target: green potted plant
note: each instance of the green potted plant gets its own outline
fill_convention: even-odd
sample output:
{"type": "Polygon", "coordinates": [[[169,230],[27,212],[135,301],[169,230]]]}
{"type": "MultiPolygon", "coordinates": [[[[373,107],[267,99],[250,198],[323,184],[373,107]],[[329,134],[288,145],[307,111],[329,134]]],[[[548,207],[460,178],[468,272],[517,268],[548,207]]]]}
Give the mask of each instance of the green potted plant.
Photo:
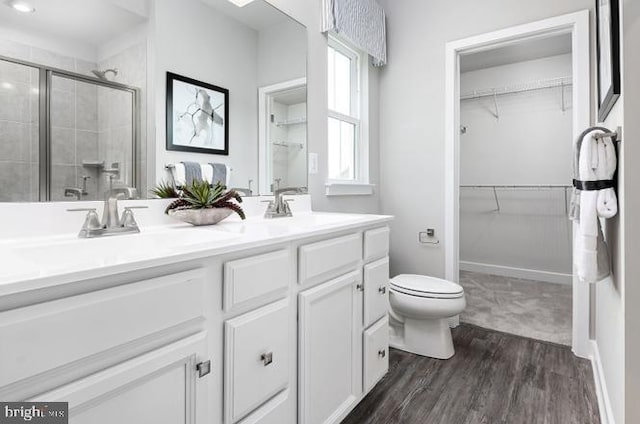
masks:
{"type": "Polygon", "coordinates": [[[177,188],[172,184],[163,182],[153,189],[151,193],[160,198],[175,198],[164,211],[168,215],[194,225],[213,225],[223,220],[235,212],[244,220],[246,217],[239,203],[242,203],[242,197],[234,190],[227,190],[223,184],[218,183],[214,186],[203,180],[195,180],[190,184],[177,188]]]}

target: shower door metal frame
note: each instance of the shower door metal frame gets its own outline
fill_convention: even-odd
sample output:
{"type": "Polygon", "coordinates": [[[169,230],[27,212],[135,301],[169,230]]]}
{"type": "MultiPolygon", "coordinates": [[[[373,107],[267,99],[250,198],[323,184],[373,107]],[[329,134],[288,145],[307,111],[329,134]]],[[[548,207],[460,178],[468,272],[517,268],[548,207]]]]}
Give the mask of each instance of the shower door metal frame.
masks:
{"type": "Polygon", "coordinates": [[[38,87],[39,93],[38,107],[39,153],[39,173],[39,202],[51,201],[51,167],[51,112],[52,78],[56,76],[76,81],[132,93],[132,144],[131,149],[133,185],[137,188],[141,187],[142,178],[139,160],[139,152],[143,147],[141,143],[141,97],[139,88],[111,81],[107,81],[78,73],[23,60],[0,55],[0,61],[5,61],[33,68],[39,71],[38,87]]]}

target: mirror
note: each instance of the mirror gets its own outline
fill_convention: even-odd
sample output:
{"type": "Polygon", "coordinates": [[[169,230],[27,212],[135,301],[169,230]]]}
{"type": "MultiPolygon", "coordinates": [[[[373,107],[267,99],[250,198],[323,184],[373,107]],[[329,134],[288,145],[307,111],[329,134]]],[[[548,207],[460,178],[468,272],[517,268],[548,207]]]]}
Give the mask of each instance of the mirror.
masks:
{"type": "Polygon", "coordinates": [[[269,194],[278,187],[307,186],[307,99],[306,79],[307,35],[305,27],[264,0],[255,0],[241,7],[228,0],[189,0],[179,3],[157,2],[158,27],[173,27],[172,32],[158,32],[157,45],[161,55],[176,61],[175,65],[162,67],[158,73],[167,79],[167,97],[172,108],[166,112],[167,128],[167,150],[158,153],[158,160],[168,165],[177,182],[184,182],[186,173],[182,160],[203,164],[202,175],[211,168],[207,164],[226,165],[229,169],[228,186],[252,195],[269,194]],[[188,45],[198,38],[197,50],[188,45]],[[207,154],[208,149],[212,152],[223,151],[227,154],[207,154]],[[179,92],[183,101],[176,102],[179,92]],[[194,52],[186,55],[185,50],[194,52]],[[204,110],[212,113],[195,112],[204,110]]]}
{"type": "Polygon", "coordinates": [[[49,0],[29,2],[5,2],[0,5],[0,143],[0,201],[101,200],[104,192],[114,186],[131,187],[132,197],[147,190],[143,164],[147,161],[143,142],[146,138],[147,34],[148,10],[144,1],[121,2],[102,0],[49,0]],[[14,5],[26,6],[19,10],[14,5]]]}
{"type": "MultiPolygon", "coordinates": [[[[226,182],[229,187],[241,189],[248,195],[266,194],[279,185],[307,186],[306,75],[307,40],[305,27],[263,0],[256,0],[240,8],[228,0],[145,1],[141,0],[27,0],[34,10],[18,12],[9,1],[0,5],[0,202],[101,200],[111,188],[126,187],[130,197],[146,198],[155,182],[175,178],[174,165],[186,162],[222,165],[228,170],[226,182]],[[228,114],[224,123],[228,149],[215,149],[215,153],[169,150],[166,85],[168,72],[228,90],[228,114]]],[[[202,122],[209,118],[192,113],[197,109],[209,110],[194,97],[191,117],[202,122]]],[[[224,120],[213,110],[216,125],[224,120]]],[[[208,137],[189,137],[204,140],[208,137]]]]}

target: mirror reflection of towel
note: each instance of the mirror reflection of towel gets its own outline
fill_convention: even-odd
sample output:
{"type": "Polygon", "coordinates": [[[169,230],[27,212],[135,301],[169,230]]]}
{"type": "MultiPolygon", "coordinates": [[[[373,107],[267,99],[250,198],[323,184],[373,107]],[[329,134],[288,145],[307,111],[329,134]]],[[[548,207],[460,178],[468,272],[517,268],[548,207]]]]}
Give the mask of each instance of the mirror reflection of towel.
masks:
{"type": "Polygon", "coordinates": [[[202,180],[202,172],[201,165],[197,162],[182,161],[185,169],[185,181],[186,185],[191,185],[194,180],[198,180],[198,181],[202,180]]]}
{"type": "Polygon", "coordinates": [[[217,163],[208,163],[213,169],[213,174],[210,183],[215,186],[219,182],[224,185],[228,184],[227,183],[227,167],[225,164],[217,163]]]}

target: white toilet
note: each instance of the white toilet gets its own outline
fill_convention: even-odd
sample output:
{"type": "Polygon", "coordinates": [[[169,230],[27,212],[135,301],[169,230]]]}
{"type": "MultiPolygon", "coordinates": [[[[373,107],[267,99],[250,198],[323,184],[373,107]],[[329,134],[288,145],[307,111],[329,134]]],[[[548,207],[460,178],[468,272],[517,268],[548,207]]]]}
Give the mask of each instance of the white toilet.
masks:
{"type": "Polygon", "coordinates": [[[457,315],[465,309],[466,305],[463,287],[455,283],[437,278],[420,275],[402,274],[391,279],[389,300],[390,304],[390,345],[398,349],[424,356],[440,359],[448,359],[454,355],[454,348],[448,319],[457,315]]]}

